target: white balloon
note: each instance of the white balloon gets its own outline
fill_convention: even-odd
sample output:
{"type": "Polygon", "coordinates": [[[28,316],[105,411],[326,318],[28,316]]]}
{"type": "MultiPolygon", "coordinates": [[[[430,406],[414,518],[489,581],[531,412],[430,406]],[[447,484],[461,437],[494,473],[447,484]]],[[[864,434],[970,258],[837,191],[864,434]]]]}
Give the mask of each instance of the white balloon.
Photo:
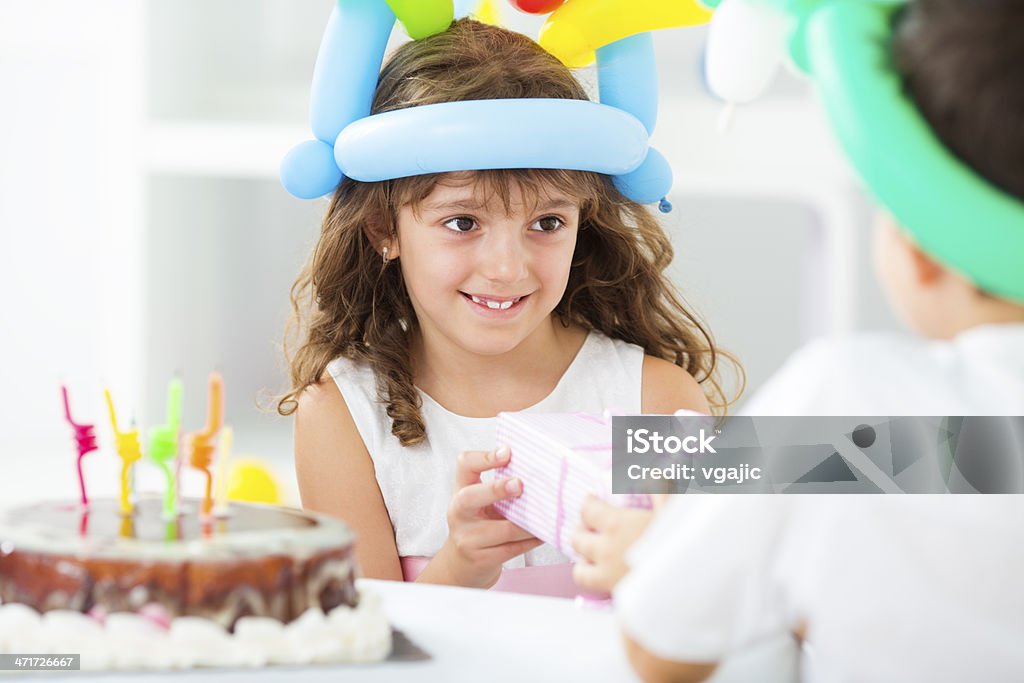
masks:
{"type": "Polygon", "coordinates": [[[740,104],[748,103],[763,94],[772,82],[783,58],[789,20],[781,11],[756,0],[723,0],[711,19],[705,58],[705,76],[709,87],[716,96],[729,103],[740,104]]]}

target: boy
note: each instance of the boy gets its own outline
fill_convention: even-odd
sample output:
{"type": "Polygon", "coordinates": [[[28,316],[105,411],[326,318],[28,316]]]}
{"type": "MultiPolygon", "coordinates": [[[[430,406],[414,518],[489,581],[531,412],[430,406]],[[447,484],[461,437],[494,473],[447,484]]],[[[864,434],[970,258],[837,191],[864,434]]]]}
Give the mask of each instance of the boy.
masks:
{"type": "MultiPolygon", "coordinates": [[[[1024,591],[1018,578],[1024,574],[1024,502],[1016,496],[782,497],[775,499],[722,496],[700,501],[679,497],[667,505],[641,539],[622,557],[647,520],[638,512],[623,513],[591,500],[583,513],[586,529],[575,536],[578,551],[592,561],[578,566],[577,579],[591,588],[614,586],[629,566],[632,570],[614,590],[631,660],[646,680],[703,680],[723,657],[773,634],[790,631],[812,643],[815,654],[805,662],[808,678],[826,680],[1010,680],[1024,676],[1024,591]]],[[[916,240],[884,215],[877,226],[875,255],[878,276],[892,305],[917,333],[917,338],[875,335],[814,343],[796,354],[745,408],[753,415],[1024,415],[1024,300],[993,294],[919,247],[916,240]]],[[[904,10],[891,47],[907,92],[942,144],[990,185],[1019,200],[1024,198],[1024,45],[1017,34],[1024,23],[1024,1],[918,0],[904,10]]]]}

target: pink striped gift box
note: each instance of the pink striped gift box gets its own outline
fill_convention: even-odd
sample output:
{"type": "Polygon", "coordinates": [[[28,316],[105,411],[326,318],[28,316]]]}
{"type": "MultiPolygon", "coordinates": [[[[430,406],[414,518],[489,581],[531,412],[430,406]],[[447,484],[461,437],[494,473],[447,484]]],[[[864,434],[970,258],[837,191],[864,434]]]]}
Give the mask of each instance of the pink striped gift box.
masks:
{"type": "Polygon", "coordinates": [[[584,413],[560,414],[528,413],[499,413],[497,425],[497,444],[508,446],[512,452],[508,466],[496,470],[495,477],[518,477],[523,483],[523,494],[517,498],[499,501],[493,505],[502,515],[544,541],[551,544],[575,561],[579,559],[571,545],[572,534],[580,524],[580,510],[587,495],[594,495],[617,506],[651,508],[650,496],[634,494],[612,494],[612,430],[611,419],[584,413]]]}

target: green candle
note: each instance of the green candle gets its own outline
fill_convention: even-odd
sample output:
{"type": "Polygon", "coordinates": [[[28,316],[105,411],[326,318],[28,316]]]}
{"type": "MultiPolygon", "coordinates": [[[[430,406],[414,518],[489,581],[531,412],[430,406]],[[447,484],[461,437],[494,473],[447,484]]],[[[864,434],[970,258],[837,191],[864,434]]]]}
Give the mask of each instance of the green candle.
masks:
{"type": "Polygon", "coordinates": [[[164,471],[167,484],[164,500],[164,517],[171,520],[177,516],[177,495],[175,469],[171,466],[177,457],[181,414],[182,386],[180,379],[174,377],[169,384],[167,398],[167,423],[154,428],[150,431],[150,445],[148,457],[164,471]]]}

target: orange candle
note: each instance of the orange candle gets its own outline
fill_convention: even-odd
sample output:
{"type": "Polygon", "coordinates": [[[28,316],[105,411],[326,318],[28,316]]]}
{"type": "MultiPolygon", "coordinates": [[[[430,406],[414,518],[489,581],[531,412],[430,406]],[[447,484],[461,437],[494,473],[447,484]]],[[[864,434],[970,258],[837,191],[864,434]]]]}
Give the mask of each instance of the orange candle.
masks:
{"type": "Polygon", "coordinates": [[[215,446],[214,441],[223,424],[224,403],[223,380],[218,371],[210,374],[208,385],[208,409],[206,426],[202,431],[191,433],[190,438],[190,454],[189,461],[190,465],[202,471],[206,477],[205,494],[202,507],[202,515],[210,515],[212,511],[212,474],[210,470],[213,453],[215,446]]]}

